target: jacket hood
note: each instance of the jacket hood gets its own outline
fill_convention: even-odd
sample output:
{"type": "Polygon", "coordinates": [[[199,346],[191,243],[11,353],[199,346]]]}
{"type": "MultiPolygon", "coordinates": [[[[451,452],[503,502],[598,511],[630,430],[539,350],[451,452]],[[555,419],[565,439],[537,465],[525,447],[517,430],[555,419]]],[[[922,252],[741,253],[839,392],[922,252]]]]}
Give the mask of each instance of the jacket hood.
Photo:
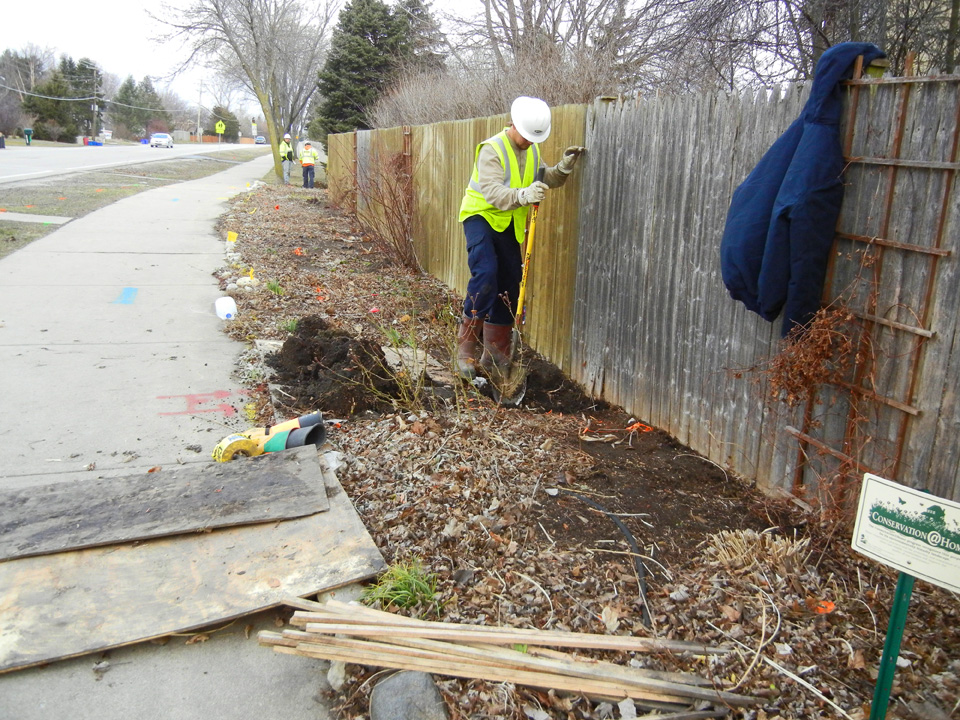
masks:
{"type": "Polygon", "coordinates": [[[805,121],[821,124],[838,124],[840,118],[842,91],[841,82],[850,79],[857,56],[864,55],[864,67],[877,58],[885,57],[885,53],[878,47],[870,43],[846,42],[831,47],[824,52],[817,64],[810,96],[805,107],[803,115],[805,121]]]}

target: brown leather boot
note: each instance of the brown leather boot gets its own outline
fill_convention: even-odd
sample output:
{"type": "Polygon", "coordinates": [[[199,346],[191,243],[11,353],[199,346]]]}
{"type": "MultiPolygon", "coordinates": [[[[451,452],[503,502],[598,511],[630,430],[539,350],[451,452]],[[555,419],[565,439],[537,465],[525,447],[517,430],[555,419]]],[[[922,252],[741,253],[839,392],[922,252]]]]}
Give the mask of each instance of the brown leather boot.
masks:
{"type": "Polygon", "coordinates": [[[467,380],[471,380],[476,377],[476,365],[481,348],[481,330],[485,322],[480,318],[463,316],[458,335],[458,343],[456,369],[459,376],[467,380]]]}
{"type": "Polygon", "coordinates": [[[510,354],[513,325],[497,325],[485,322],[483,326],[483,352],[480,362],[481,367],[488,372],[495,367],[499,369],[508,367],[511,359],[510,354]]]}

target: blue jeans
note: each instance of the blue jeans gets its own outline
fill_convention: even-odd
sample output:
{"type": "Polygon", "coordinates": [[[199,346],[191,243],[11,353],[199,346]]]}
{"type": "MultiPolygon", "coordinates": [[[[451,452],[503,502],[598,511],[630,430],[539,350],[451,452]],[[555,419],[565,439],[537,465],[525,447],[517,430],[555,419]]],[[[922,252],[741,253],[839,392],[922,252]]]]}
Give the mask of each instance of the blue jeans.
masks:
{"type": "Polygon", "coordinates": [[[292,165],[292,161],[288,160],[282,160],[281,164],[282,168],[283,180],[284,184],[289,184],[290,176],[290,170],[292,165]]]}
{"type": "Polygon", "coordinates": [[[303,181],[303,188],[314,188],[315,169],[313,165],[305,165],[302,167],[303,181]]]}
{"type": "Polygon", "coordinates": [[[477,215],[466,218],[463,223],[466,240],[469,266],[471,274],[464,303],[464,316],[482,318],[491,324],[510,325],[514,322],[522,272],[521,244],[517,242],[512,221],[505,231],[496,232],[482,216],[477,215]]]}

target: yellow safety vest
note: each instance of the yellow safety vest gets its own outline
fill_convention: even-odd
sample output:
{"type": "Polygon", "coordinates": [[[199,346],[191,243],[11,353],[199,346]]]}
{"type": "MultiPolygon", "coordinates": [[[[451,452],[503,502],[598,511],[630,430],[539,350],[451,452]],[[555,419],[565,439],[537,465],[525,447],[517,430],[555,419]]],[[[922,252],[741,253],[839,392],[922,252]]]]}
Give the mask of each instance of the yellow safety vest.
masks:
{"type": "Polygon", "coordinates": [[[473,175],[466,189],[461,205],[459,217],[460,222],[473,215],[481,215],[496,232],[503,232],[513,220],[517,242],[523,243],[529,207],[523,206],[511,211],[503,211],[491,205],[484,197],[480,189],[477,161],[483,145],[489,144],[496,152],[504,169],[504,185],[513,188],[521,188],[529,185],[533,182],[540,163],[540,152],[537,144],[531,145],[526,151],[524,174],[521,179],[519,172],[519,163],[505,130],[479,144],[476,149],[473,175]]]}
{"type": "Polygon", "coordinates": [[[319,154],[312,147],[308,150],[304,149],[300,156],[301,165],[314,165],[319,159],[319,154]]]}
{"type": "Polygon", "coordinates": [[[282,140],[279,145],[278,150],[282,160],[286,160],[287,154],[292,152],[292,146],[284,140],[282,140]]]}

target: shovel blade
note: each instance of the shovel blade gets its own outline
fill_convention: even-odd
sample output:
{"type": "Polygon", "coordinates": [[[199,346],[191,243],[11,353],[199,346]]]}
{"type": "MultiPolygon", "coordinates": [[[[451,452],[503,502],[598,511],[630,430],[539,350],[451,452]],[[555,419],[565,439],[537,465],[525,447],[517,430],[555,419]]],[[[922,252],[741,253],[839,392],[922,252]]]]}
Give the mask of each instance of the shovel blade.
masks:
{"type": "Polygon", "coordinates": [[[514,328],[511,337],[511,343],[509,355],[509,363],[507,367],[498,369],[491,373],[491,390],[495,402],[505,406],[517,406],[524,397],[526,390],[526,369],[520,360],[521,336],[518,329],[514,328]]]}
{"type": "Polygon", "coordinates": [[[502,376],[495,382],[491,382],[491,391],[494,401],[501,405],[514,407],[519,405],[525,394],[527,386],[526,370],[521,367],[514,367],[512,371],[502,376]]]}

